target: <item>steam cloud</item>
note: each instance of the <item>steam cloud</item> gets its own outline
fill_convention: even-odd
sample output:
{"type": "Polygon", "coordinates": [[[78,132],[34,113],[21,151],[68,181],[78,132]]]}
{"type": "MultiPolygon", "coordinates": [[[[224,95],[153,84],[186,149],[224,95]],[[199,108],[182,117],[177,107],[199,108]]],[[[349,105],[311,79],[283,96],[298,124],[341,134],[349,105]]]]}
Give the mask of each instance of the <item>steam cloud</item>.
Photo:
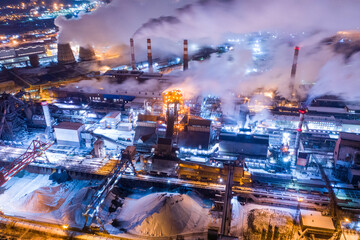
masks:
{"type": "MultiPolygon", "coordinates": [[[[137,42],[141,41],[145,44],[144,39],[149,37],[153,39],[153,48],[160,49],[164,52],[180,53],[182,49],[179,43],[183,39],[189,39],[191,48],[191,43],[212,44],[218,44],[224,42],[229,34],[237,35],[258,32],[269,32],[274,33],[279,37],[270,42],[271,68],[263,73],[253,74],[247,74],[247,68],[251,65],[252,55],[246,47],[236,47],[236,51],[232,52],[233,61],[227,61],[226,54],[219,58],[213,57],[208,61],[201,63],[192,63],[189,71],[185,72],[176,85],[186,89],[186,94],[215,94],[226,98],[238,93],[248,93],[258,88],[266,88],[275,89],[283,96],[289,96],[288,85],[294,45],[301,45],[298,68],[296,79],[297,83],[307,83],[310,89],[299,89],[300,94],[305,97],[308,93],[311,98],[325,94],[331,94],[338,95],[349,100],[360,100],[360,92],[355,91],[359,86],[357,80],[360,74],[359,61],[359,54],[355,54],[346,62],[343,55],[334,52],[332,45],[326,45],[319,43],[324,39],[334,35],[340,30],[359,30],[360,15],[357,13],[360,8],[360,2],[356,0],[345,0],[341,1],[333,0],[304,0],[300,1],[288,0],[263,1],[229,0],[224,1],[216,0],[195,1],[187,0],[175,1],[163,0],[115,0],[110,4],[102,7],[90,14],[83,15],[80,19],[72,20],[66,20],[62,17],[56,18],[56,24],[60,27],[59,42],[74,42],[81,45],[108,46],[128,43],[130,37],[134,37],[137,42]]],[[[136,54],[144,54],[145,50],[137,50],[136,54]]]]}

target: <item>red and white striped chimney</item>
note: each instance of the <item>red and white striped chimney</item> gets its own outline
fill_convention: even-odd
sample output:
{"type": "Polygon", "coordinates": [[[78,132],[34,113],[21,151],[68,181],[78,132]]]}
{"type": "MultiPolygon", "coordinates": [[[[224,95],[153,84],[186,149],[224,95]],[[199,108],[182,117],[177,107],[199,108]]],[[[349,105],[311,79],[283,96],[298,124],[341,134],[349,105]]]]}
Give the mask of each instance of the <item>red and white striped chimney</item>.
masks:
{"type": "Polygon", "coordinates": [[[183,69],[184,71],[188,69],[188,40],[184,40],[184,49],[183,64],[183,69]]]}
{"type": "Polygon", "coordinates": [[[299,48],[300,47],[296,46],[294,48],[294,54],[292,67],[291,72],[290,88],[291,92],[291,96],[294,100],[297,97],[295,85],[295,78],[297,66],[298,57],[299,53],[299,48]]]}
{"type": "Polygon", "coordinates": [[[149,68],[149,72],[153,72],[152,54],[151,47],[151,39],[147,39],[147,50],[148,60],[149,68]]]}
{"type": "Polygon", "coordinates": [[[134,46],[134,42],[133,38],[130,38],[130,44],[131,58],[131,62],[132,70],[135,70],[136,68],[135,57],[134,46]]]}
{"type": "Polygon", "coordinates": [[[300,115],[300,117],[298,125],[296,137],[295,144],[294,152],[295,156],[295,164],[297,163],[299,147],[300,147],[300,139],[302,131],[302,127],[304,122],[305,115],[307,112],[307,110],[303,108],[302,108],[298,110],[300,115]]]}

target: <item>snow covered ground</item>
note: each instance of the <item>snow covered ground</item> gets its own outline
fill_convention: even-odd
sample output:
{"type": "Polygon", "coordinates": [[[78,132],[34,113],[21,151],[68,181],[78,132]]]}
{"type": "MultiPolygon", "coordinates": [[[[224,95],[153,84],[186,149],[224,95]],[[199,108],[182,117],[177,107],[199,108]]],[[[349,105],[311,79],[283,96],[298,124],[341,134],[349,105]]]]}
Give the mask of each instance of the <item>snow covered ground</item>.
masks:
{"type": "Polygon", "coordinates": [[[124,230],[136,235],[142,235],[158,237],[163,236],[171,236],[188,233],[207,231],[207,227],[209,219],[209,211],[201,206],[189,196],[185,194],[162,192],[164,193],[153,193],[145,196],[139,199],[126,199],[122,209],[115,218],[118,223],[117,229],[108,226],[108,230],[115,234],[122,232],[120,229],[124,230]]]}
{"type": "Polygon", "coordinates": [[[0,194],[0,209],[5,215],[20,216],[33,220],[41,221],[59,224],[67,224],[74,227],[83,227],[84,221],[83,213],[86,205],[90,200],[91,195],[95,191],[90,187],[97,182],[74,180],[62,183],[56,183],[49,179],[49,175],[35,174],[25,172],[21,172],[2,186],[2,194],[0,194]]]}
{"type": "MultiPolygon", "coordinates": [[[[106,229],[109,233],[121,236],[125,233],[138,238],[142,236],[158,237],[175,236],[180,234],[201,233],[207,232],[210,225],[220,226],[221,219],[211,214],[209,201],[192,191],[184,193],[170,192],[162,192],[158,189],[119,189],[109,194],[101,208],[99,215],[106,229]]],[[[50,175],[34,174],[23,171],[11,179],[0,188],[0,210],[7,215],[24,217],[33,220],[61,224],[67,224],[72,227],[83,228],[85,219],[83,216],[86,206],[90,201],[91,196],[95,193],[95,187],[100,183],[97,181],[75,180],[59,183],[48,179],[50,175]]],[[[240,205],[236,198],[232,198],[233,207],[231,231],[232,235],[237,236],[244,234],[260,234],[263,228],[267,229],[269,222],[273,227],[278,226],[281,234],[286,234],[292,231],[293,217],[297,214],[295,209],[265,206],[253,204],[240,205]]]]}

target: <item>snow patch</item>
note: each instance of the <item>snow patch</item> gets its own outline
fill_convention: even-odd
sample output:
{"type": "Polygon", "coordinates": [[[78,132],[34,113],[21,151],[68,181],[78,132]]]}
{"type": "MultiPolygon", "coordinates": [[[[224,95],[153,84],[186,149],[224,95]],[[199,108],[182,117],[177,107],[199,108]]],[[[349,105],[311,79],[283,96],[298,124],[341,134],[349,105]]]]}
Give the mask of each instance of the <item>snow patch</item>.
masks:
{"type": "Polygon", "coordinates": [[[209,222],[209,214],[208,210],[203,208],[194,200],[186,194],[170,193],[153,193],[136,200],[126,201],[122,210],[116,220],[119,222],[119,229],[124,229],[134,234],[158,237],[163,236],[171,236],[181,234],[197,232],[202,232],[206,230],[209,222]]]}

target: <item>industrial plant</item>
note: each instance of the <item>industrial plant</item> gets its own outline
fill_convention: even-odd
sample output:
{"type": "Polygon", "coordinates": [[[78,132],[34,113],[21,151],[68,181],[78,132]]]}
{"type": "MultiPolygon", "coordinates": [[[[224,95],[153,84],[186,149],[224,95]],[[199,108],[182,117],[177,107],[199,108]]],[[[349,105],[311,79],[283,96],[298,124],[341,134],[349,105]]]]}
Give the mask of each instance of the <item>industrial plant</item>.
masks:
{"type": "MultiPolygon", "coordinates": [[[[116,50],[109,45],[104,48],[95,41],[83,42],[77,40],[75,31],[72,40],[65,41],[66,24],[81,24],[80,19],[93,16],[110,6],[117,7],[116,0],[105,3],[85,3],[61,9],[83,9],[84,13],[75,21],[58,17],[59,34],[49,30],[42,38],[16,45],[4,39],[0,46],[0,188],[0,239],[210,239],[282,240],[289,239],[360,239],[360,99],[354,92],[357,85],[350,80],[357,76],[356,60],[360,47],[360,33],[356,31],[338,31],[332,34],[308,35],[304,32],[284,36],[280,33],[261,31],[234,34],[217,44],[207,44],[186,35],[179,39],[181,20],[163,17],[147,22],[116,50]],[[165,44],[162,29],[171,29],[175,23],[172,39],[176,44],[165,44]],[[314,82],[310,81],[315,67],[321,68],[314,82]],[[318,62],[330,60],[321,66],[318,62]]],[[[177,14],[192,14],[211,2],[182,8],[177,14]]],[[[48,14],[61,12],[56,4],[51,11],[29,3],[29,8],[48,14]]]]}

